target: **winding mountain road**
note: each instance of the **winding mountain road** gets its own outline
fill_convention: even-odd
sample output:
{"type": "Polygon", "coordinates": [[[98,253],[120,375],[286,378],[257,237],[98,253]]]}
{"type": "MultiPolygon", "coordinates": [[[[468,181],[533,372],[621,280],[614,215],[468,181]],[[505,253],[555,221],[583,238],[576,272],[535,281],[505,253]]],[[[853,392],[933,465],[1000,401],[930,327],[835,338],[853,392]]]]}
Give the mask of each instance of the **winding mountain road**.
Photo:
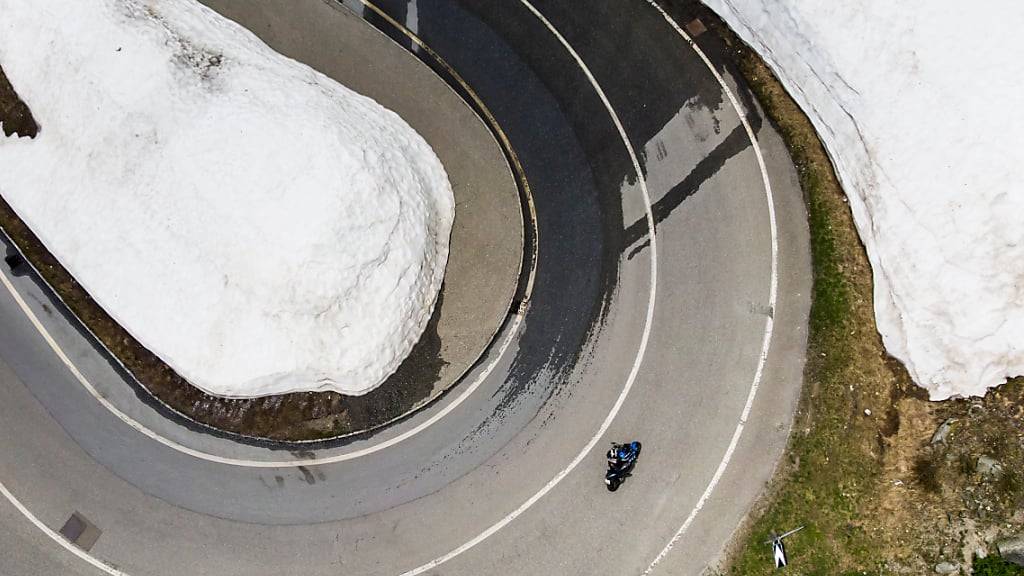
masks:
{"type": "MultiPolygon", "coordinates": [[[[810,257],[802,195],[784,145],[723,58],[724,48],[710,32],[691,42],[670,15],[645,0],[344,0],[203,0],[205,4],[244,25],[280,51],[308,62],[347,58],[333,47],[357,32],[375,37],[352,46],[381,56],[360,73],[401,60],[433,69],[476,109],[493,115],[487,123],[518,161],[535,208],[537,252],[529,298],[510,318],[481,362],[453,390],[423,410],[365,438],[293,449],[232,441],[167,418],[131,388],[32,275],[0,271],[0,471],[0,575],[319,575],[698,574],[716,558],[768,480],[785,446],[801,385],[810,290],[810,257]],[[607,442],[639,438],[645,449],[634,475],[613,495],[602,484],[607,442]],[[74,512],[94,527],[87,551],[57,533],[74,512]]],[[[396,98],[421,99],[425,92],[404,89],[396,98]]]]}

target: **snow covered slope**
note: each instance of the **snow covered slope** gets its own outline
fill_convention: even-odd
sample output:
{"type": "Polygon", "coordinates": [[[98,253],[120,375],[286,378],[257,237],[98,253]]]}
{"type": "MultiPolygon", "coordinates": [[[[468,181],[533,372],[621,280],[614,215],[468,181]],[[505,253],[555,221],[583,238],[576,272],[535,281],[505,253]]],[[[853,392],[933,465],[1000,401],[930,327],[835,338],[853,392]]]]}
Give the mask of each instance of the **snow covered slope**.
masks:
{"type": "Polygon", "coordinates": [[[1010,376],[1024,374],[1024,110],[1024,59],[1020,58],[1020,31],[1024,23],[1024,3],[1014,0],[993,0],[977,11],[951,0],[852,0],[834,3],[809,0],[705,0],[766,60],[813,121],[837,167],[874,270],[876,317],[887,350],[904,362],[913,377],[934,399],[980,394],[1010,376]]]}
{"type": "Polygon", "coordinates": [[[0,0],[0,63],[41,127],[37,139],[0,139],[0,192],[86,290],[130,333],[195,385],[220,396],[256,396],[300,390],[333,390],[359,395],[375,387],[397,368],[427,325],[443,277],[454,210],[453,193],[442,165],[424,140],[395,114],[305,66],[277,54],[244,29],[191,0],[0,0]]]}

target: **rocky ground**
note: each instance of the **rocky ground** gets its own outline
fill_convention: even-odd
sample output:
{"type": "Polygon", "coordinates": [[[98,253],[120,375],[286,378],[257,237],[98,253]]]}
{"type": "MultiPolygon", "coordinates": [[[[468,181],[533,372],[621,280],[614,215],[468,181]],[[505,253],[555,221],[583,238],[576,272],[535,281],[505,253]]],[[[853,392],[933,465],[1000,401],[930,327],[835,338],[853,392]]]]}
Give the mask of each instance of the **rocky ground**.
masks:
{"type": "Polygon", "coordinates": [[[894,573],[918,574],[922,565],[942,565],[969,567],[975,558],[998,552],[1001,540],[1024,532],[1024,406],[1024,380],[1018,379],[979,398],[934,403],[914,398],[901,399],[896,406],[904,425],[892,439],[892,448],[884,463],[874,515],[880,520],[875,532],[888,552],[886,567],[894,573]]]}

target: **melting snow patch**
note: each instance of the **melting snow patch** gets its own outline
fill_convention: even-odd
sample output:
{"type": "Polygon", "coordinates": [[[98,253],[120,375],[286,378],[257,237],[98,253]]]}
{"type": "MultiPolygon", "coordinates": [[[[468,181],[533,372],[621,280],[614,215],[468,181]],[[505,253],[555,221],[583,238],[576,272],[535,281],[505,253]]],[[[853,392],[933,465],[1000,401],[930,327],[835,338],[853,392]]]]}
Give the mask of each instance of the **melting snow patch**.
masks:
{"type": "Polygon", "coordinates": [[[770,0],[705,0],[763,57],[814,122],[836,166],[874,270],[876,323],[889,352],[904,362],[912,377],[936,399],[979,394],[1012,376],[1024,373],[1024,107],[1020,107],[1024,61],[1020,58],[1019,33],[1024,20],[1024,3],[1010,0],[986,3],[984,11],[963,11],[963,4],[947,0],[929,2],[770,0]]]}
{"type": "Polygon", "coordinates": [[[360,395],[375,387],[396,369],[425,329],[443,278],[454,211],[453,193],[442,165],[425,141],[395,114],[318,73],[271,50],[248,31],[191,0],[0,0],[0,63],[41,127],[35,140],[0,137],[0,192],[54,255],[114,319],[192,383],[216,395],[248,397],[302,390],[331,390],[360,395]]]}

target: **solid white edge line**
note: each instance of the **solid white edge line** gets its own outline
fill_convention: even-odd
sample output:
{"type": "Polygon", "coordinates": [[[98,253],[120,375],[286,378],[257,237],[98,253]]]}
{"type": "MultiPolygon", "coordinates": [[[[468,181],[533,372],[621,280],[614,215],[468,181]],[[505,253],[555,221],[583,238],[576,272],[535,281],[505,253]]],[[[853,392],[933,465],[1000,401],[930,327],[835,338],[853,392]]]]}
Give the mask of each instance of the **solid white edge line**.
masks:
{"type": "Polygon", "coordinates": [[[127,574],[94,557],[83,550],[72,544],[58,533],[47,526],[29,510],[0,482],[0,493],[26,518],[40,530],[68,551],[98,569],[111,576],[130,576],[127,574]]]}
{"type": "Polygon", "coordinates": [[[771,313],[766,320],[765,329],[759,360],[746,402],[728,447],[710,482],[682,525],[645,570],[642,576],[649,576],[655,568],[669,553],[689,529],[698,514],[706,504],[725,472],[733,456],[743,432],[759,387],[769,352],[773,332],[777,301],[778,269],[778,243],[774,200],[766,165],[755,134],[734,94],[710,60],[683,29],[653,0],[645,0],[655,8],[696,53],[715,77],[725,92],[732,106],[737,113],[752,145],[762,177],[767,201],[771,235],[771,272],[769,302],[771,313]]]}
{"type": "MultiPolygon", "coordinates": [[[[24,313],[49,346],[81,385],[105,408],[126,424],[145,436],[169,448],[198,459],[220,464],[252,468],[283,468],[332,464],[355,459],[389,448],[418,434],[442,419],[459,406],[475,392],[491,374],[510,346],[522,323],[522,314],[517,313],[496,355],[470,385],[438,413],[415,427],[395,437],[355,451],[324,457],[275,461],[230,458],[194,449],[158,434],[122,411],[99,392],[78,369],[28,306],[12,284],[4,277],[3,283],[24,313]]],[[[521,174],[521,167],[507,137],[489,110],[472,88],[426,44],[400,23],[394,20],[369,0],[359,0],[426,50],[447,69],[480,107],[486,117],[480,122],[494,127],[507,150],[511,153],[517,168],[517,173],[521,174]]],[[[528,183],[524,178],[522,182],[525,186],[534,237],[532,258],[525,292],[524,301],[529,301],[534,286],[538,256],[539,233],[536,222],[536,210],[528,183]]]]}
{"type": "Polygon", "coordinates": [[[575,60],[578,66],[584,73],[603,103],[615,125],[631,159],[643,197],[650,237],[651,263],[649,300],[641,341],[633,365],[622,391],[598,430],[573,460],[541,489],[512,512],[467,542],[444,555],[418,567],[401,574],[401,576],[415,576],[431,570],[473,548],[516,519],[554,488],[580,464],[610,427],[624,403],[634,384],[644,357],[652,328],[657,288],[657,243],[651,202],[644,175],[637,156],[621,122],[604,92],[587,66],[575,50],[552,24],[527,0],[519,1],[548,28],[575,60]]]}
{"type": "Polygon", "coordinates": [[[4,273],[0,273],[0,281],[51,349],[81,385],[104,407],[126,424],[147,437],[165,446],[198,459],[233,466],[256,468],[284,468],[330,464],[357,458],[382,450],[406,440],[437,422],[456,408],[480,386],[504,355],[522,321],[522,316],[516,315],[507,338],[503,342],[498,353],[475,380],[454,400],[427,420],[395,437],[362,449],[328,457],[281,461],[267,461],[235,459],[207,453],[185,446],[159,435],[124,413],[96,390],[57,343],[4,273]]]}

